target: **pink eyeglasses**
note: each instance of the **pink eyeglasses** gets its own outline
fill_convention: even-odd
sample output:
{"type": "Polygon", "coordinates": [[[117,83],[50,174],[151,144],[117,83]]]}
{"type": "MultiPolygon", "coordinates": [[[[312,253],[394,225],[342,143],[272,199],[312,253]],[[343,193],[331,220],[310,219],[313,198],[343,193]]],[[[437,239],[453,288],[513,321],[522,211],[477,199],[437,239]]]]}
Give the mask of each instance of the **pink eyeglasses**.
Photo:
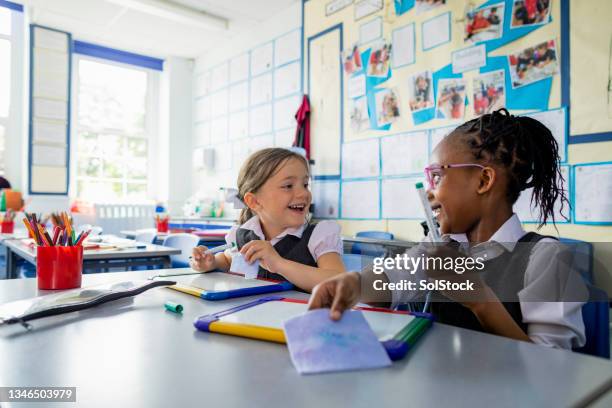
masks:
{"type": "Polygon", "coordinates": [[[478,167],[484,169],[485,167],[479,164],[469,164],[465,163],[463,164],[452,164],[442,165],[436,164],[425,167],[424,171],[425,173],[426,179],[431,190],[435,189],[438,185],[440,181],[441,174],[443,169],[455,168],[470,167],[478,167]]]}

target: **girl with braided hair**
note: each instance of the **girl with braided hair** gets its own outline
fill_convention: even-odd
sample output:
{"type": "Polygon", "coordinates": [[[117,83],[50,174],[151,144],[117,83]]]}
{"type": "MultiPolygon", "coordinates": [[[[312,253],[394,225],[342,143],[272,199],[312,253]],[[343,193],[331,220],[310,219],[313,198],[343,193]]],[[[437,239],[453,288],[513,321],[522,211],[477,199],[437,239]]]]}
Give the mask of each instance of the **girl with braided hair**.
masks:
{"type": "Polygon", "coordinates": [[[449,245],[426,245],[425,241],[406,252],[407,256],[452,259],[481,256],[483,268],[471,273],[460,271],[456,262],[450,271],[429,264],[410,274],[396,266],[375,274],[372,270],[345,274],[327,280],[314,289],[310,304],[311,308],[331,307],[331,319],[339,319],[342,311],[352,306],[359,300],[374,303],[385,302],[393,307],[423,299],[427,290],[371,290],[385,286],[379,282],[393,284],[385,287],[398,288],[397,284],[409,278],[419,282],[419,277],[424,277],[426,282],[443,277],[452,282],[473,282],[474,290],[438,289],[432,296],[431,311],[439,322],[554,347],[570,349],[582,346],[586,342],[581,310],[588,293],[579,275],[573,273],[568,251],[555,238],[525,231],[512,207],[522,191],[532,187],[532,204],[539,208],[540,226],[555,221],[554,205],[557,200],[567,203],[559,166],[558,145],[549,129],[533,118],[511,116],[505,108],[464,123],[446,136],[433,152],[431,163],[425,170],[428,183],[428,199],[439,224],[442,237],[449,245]]]}

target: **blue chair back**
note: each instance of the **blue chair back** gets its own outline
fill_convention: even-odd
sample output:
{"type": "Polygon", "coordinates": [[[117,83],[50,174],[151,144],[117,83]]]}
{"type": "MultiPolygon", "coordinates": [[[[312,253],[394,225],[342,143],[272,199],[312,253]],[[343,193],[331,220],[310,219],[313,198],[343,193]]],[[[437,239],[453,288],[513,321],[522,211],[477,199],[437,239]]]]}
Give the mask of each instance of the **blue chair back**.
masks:
{"type": "Polygon", "coordinates": [[[374,257],[357,254],[343,254],[342,258],[346,271],[354,271],[361,272],[363,268],[373,262],[374,257]]]}
{"type": "Polygon", "coordinates": [[[591,285],[587,285],[589,292],[589,300],[582,308],[583,321],[585,326],[586,342],[585,346],[574,350],[581,353],[610,359],[609,305],[609,301],[607,293],[601,289],[591,285]]]}
{"type": "Polygon", "coordinates": [[[198,245],[199,241],[199,237],[193,234],[181,233],[169,234],[163,241],[163,246],[181,249],[181,254],[177,255],[172,255],[171,258],[172,267],[175,268],[189,267],[189,257],[192,253],[192,249],[198,245]]]}
{"type": "Polygon", "coordinates": [[[578,271],[586,282],[592,285],[594,283],[593,274],[593,245],[589,242],[560,237],[559,240],[563,243],[568,245],[573,251],[573,268],[578,271]]]}
{"type": "MultiPolygon", "coordinates": [[[[376,257],[384,256],[386,252],[384,246],[375,244],[363,243],[354,243],[351,249],[351,254],[358,254],[376,257]]],[[[360,237],[383,240],[390,240],[394,239],[394,235],[392,233],[381,231],[361,231],[356,234],[355,237],[360,237]]]]}

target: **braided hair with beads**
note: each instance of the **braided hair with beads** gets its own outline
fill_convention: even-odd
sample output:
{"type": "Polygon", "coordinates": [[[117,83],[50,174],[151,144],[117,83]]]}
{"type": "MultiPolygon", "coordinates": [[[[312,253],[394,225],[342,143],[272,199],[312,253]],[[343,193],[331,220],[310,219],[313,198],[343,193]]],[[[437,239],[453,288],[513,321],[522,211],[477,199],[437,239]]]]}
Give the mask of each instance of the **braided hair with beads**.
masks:
{"type": "Polygon", "coordinates": [[[565,204],[569,205],[563,186],[563,177],[560,171],[558,145],[550,130],[539,121],[525,116],[513,116],[503,108],[469,121],[456,128],[448,137],[459,137],[467,144],[475,159],[493,162],[506,168],[508,175],[507,198],[514,205],[523,189],[533,188],[531,203],[539,208],[539,227],[545,225],[550,217],[555,224],[554,204],[557,200],[561,200],[561,210],[565,204]]]}

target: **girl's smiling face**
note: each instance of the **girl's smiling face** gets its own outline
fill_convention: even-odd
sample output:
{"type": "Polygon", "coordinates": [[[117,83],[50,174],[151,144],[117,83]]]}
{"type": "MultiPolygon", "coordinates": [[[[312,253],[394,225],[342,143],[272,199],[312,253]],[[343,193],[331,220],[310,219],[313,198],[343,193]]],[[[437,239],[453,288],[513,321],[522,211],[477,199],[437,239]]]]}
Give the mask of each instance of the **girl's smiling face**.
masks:
{"type": "Polygon", "coordinates": [[[262,186],[256,193],[248,193],[255,200],[244,198],[252,202],[250,206],[259,217],[265,232],[270,232],[272,238],[287,228],[296,228],[304,224],[312,198],[309,188],[309,173],[303,162],[295,158],[290,158],[281,164],[278,169],[262,186]]]}
{"type": "MultiPolygon", "coordinates": [[[[429,202],[440,226],[441,234],[460,233],[466,233],[478,223],[481,213],[479,188],[481,184],[481,169],[477,167],[462,167],[437,170],[433,172],[432,177],[435,187],[427,190],[429,202]]],[[[439,165],[476,163],[471,153],[454,138],[447,137],[436,147],[432,154],[430,165],[439,165]]]]}

